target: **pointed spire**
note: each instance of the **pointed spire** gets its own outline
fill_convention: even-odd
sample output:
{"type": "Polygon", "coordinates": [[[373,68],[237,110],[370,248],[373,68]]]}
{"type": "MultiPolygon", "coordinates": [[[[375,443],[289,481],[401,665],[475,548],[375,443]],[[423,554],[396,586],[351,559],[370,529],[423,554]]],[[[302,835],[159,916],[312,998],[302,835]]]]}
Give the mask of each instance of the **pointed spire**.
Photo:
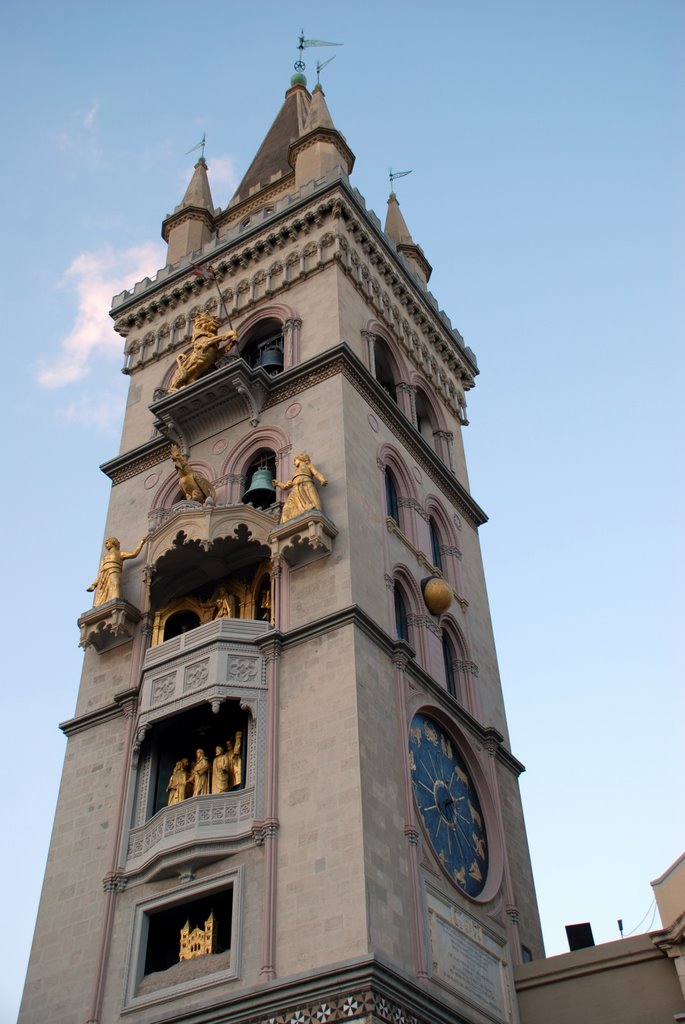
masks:
{"type": "Polygon", "coordinates": [[[397,244],[404,244],[413,245],[414,243],[401,211],[399,202],[394,191],[390,193],[388,201],[388,207],[384,231],[397,244]]]}
{"type": "Polygon", "coordinates": [[[414,243],[402,213],[395,193],[391,192],[388,201],[388,207],[384,231],[395,242],[398,253],[404,256],[411,270],[418,275],[424,286],[429,281],[432,271],[432,267],[428,262],[420,246],[414,243]]]}
{"type": "Polygon", "coordinates": [[[168,244],[167,264],[175,264],[185,255],[201,249],[213,236],[215,231],[214,208],[207,173],[208,168],[204,157],[200,157],[195,165],[192,177],[181,202],[162,224],[162,236],[168,244]]]}
{"type": "Polygon", "coordinates": [[[321,86],[317,84],[313,91],[307,118],[300,137],[291,144],[289,151],[289,161],[295,172],[295,184],[298,189],[312,180],[317,180],[338,168],[348,174],[353,170],[355,157],[342,135],[335,127],[325,100],[325,95],[321,86]]]}
{"type": "Polygon", "coordinates": [[[318,128],[325,128],[334,130],[334,125],[325,100],[325,95],[320,84],[317,83],[313,91],[308,115],[305,123],[303,135],[318,128]]]}
{"type": "MultiPolygon", "coordinates": [[[[304,84],[293,75],[293,83],[286,93],[284,101],[261,145],[229,204],[229,208],[234,206],[280,179],[292,173],[288,158],[289,147],[303,132],[309,109],[311,97],[304,84]]],[[[304,76],[299,76],[305,81],[304,76]]]]}
{"type": "Polygon", "coordinates": [[[194,172],[180,205],[183,208],[192,206],[207,210],[213,215],[214,209],[207,171],[207,164],[204,157],[200,157],[194,167],[194,172]]]}

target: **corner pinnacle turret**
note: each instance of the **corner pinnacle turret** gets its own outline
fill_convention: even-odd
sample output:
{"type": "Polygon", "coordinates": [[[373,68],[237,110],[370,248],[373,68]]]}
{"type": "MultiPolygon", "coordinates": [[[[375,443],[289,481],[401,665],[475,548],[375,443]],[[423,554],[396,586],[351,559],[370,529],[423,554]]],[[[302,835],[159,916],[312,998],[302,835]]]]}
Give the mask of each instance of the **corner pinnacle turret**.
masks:
{"type": "Polygon", "coordinates": [[[207,172],[207,163],[202,155],[195,165],[192,177],[181,202],[174,212],[165,219],[162,225],[162,236],[168,244],[167,264],[174,264],[185,255],[199,249],[211,239],[214,233],[214,216],[215,212],[207,172]]]}
{"type": "Polygon", "coordinates": [[[394,191],[391,191],[388,200],[388,207],[384,231],[395,243],[398,251],[406,258],[411,270],[417,274],[423,283],[427,284],[432,272],[432,267],[428,262],[420,246],[414,243],[410,232],[407,226],[394,191]]]}
{"type": "Polygon", "coordinates": [[[288,157],[290,165],[295,171],[295,183],[298,188],[312,180],[317,180],[335,169],[340,169],[347,174],[351,173],[356,158],[342,135],[335,127],[325,100],[325,95],[321,86],[317,84],[313,91],[307,118],[301,136],[290,145],[288,157]]]}

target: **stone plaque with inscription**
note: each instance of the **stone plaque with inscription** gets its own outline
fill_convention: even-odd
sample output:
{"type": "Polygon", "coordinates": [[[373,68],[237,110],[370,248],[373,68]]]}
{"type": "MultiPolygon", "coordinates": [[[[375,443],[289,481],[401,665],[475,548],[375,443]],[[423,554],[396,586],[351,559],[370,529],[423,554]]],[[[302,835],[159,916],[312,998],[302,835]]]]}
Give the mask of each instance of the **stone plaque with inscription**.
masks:
{"type": "Polygon", "coordinates": [[[431,910],[429,914],[433,970],[435,976],[464,995],[473,1003],[503,1021],[509,1020],[502,974],[503,964],[501,960],[489,952],[450,922],[431,910]]]}

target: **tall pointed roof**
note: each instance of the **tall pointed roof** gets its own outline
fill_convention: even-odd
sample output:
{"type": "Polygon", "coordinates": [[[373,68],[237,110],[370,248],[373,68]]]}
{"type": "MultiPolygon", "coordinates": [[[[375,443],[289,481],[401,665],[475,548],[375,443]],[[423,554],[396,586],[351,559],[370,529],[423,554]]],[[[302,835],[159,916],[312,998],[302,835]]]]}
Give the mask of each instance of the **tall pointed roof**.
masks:
{"type": "Polygon", "coordinates": [[[318,82],[313,91],[309,110],[303,131],[305,133],[312,131],[318,128],[334,129],[335,128],[325,100],[325,95],[320,84],[318,82]]]}
{"type": "Polygon", "coordinates": [[[414,242],[407,226],[395,193],[391,192],[388,201],[388,206],[384,231],[395,242],[398,252],[406,258],[411,269],[416,272],[426,285],[432,273],[432,268],[425,256],[421,247],[414,242]]]}
{"type": "Polygon", "coordinates": [[[162,225],[162,237],[168,243],[167,263],[172,264],[188,253],[199,249],[210,240],[215,230],[215,211],[208,179],[206,163],[203,156],[195,164],[192,177],[181,202],[172,213],[165,218],[162,225]]]}
{"type": "Polygon", "coordinates": [[[394,192],[391,192],[388,201],[388,206],[384,231],[397,244],[404,244],[413,245],[414,243],[400,208],[400,205],[394,192]]]}
{"type": "Polygon", "coordinates": [[[214,214],[214,205],[212,199],[207,172],[207,165],[204,157],[200,157],[194,167],[194,172],[181,203],[181,208],[192,206],[207,210],[210,214],[214,214]]]}
{"type": "Polygon", "coordinates": [[[286,92],[284,102],[233,197],[229,205],[233,205],[247,198],[255,186],[264,187],[277,177],[292,173],[288,159],[288,155],[290,144],[303,133],[312,98],[305,86],[298,82],[286,92]]]}

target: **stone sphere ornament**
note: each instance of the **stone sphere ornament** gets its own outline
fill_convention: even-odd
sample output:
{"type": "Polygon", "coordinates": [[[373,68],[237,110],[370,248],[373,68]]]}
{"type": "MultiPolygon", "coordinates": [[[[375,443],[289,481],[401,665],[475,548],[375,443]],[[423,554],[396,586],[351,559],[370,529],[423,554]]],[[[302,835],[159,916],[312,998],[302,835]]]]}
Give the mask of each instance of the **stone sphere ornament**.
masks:
{"type": "Polygon", "coordinates": [[[431,576],[421,580],[421,586],[424,602],[429,611],[434,615],[438,615],[446,611],[450,606],[452,602],[452,590],[448,583],[442,578],[437,576],[431,576]]]}

